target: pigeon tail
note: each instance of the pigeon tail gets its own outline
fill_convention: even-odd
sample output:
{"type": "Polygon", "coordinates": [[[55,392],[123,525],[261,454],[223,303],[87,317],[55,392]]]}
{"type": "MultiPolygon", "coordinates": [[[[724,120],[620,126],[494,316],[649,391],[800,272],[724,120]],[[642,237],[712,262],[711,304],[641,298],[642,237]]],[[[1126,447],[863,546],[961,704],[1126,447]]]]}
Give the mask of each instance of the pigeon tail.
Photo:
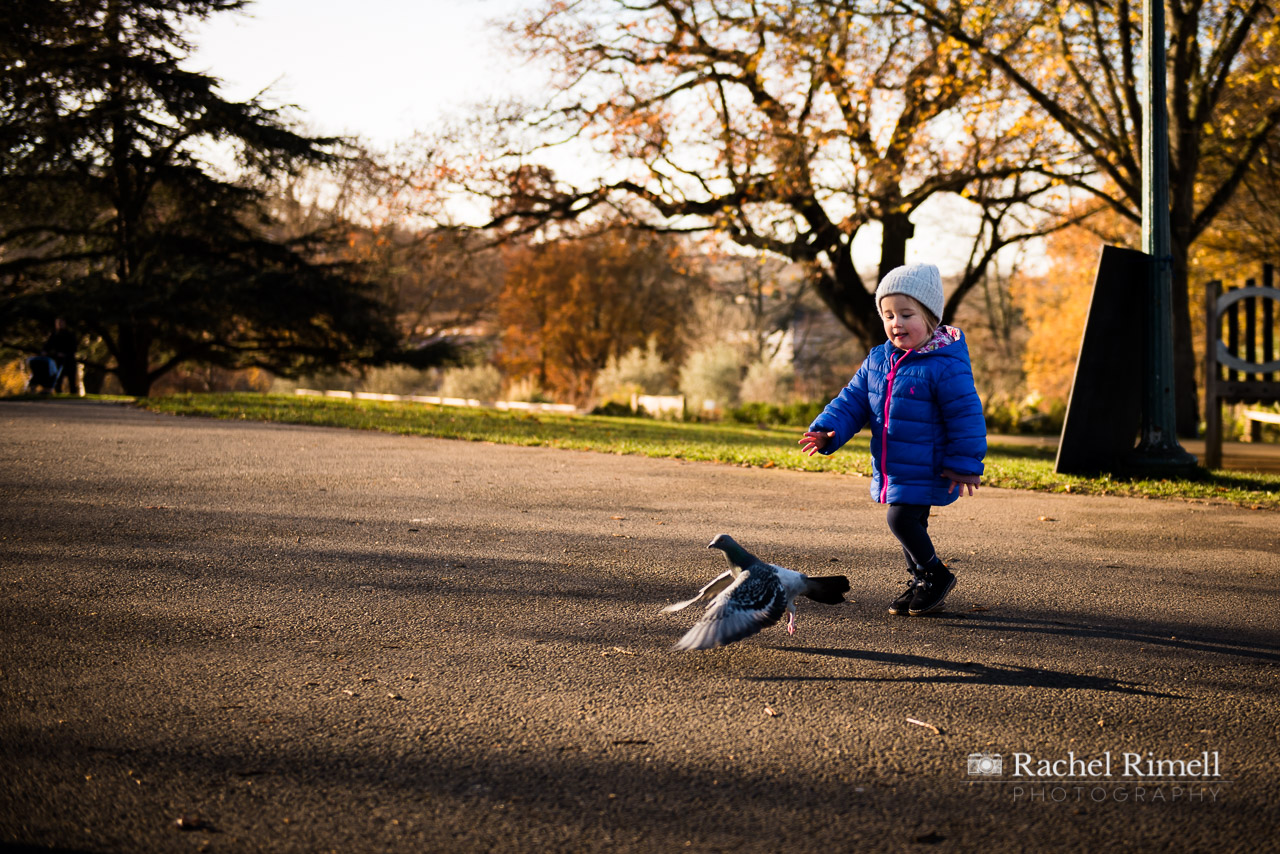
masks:
{"type": "Polygon", "coordinates": [[[715,537],[708,547],[722,550],[731,564],[739,568],[746,568],[759,562],[758,558],[748,552],[728,534],[722,533],[715,537]]]}
{"type": "Polygon", "coordinates": [[[813,600],[824,604],[835,605],[845,601],[843,594],[851,588],[847,576],[842,576],[807,577],[802,594],[813,600]]]}

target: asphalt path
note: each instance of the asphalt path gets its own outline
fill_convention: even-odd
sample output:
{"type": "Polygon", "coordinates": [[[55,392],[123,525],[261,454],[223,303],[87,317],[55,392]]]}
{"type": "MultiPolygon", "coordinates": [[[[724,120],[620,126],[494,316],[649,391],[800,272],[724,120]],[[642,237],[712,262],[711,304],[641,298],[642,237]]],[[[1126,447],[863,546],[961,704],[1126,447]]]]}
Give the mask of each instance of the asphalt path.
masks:
{"type": "Polygon", "coordinates": [[[111,405],[53,400],[0,405],[0,849],[110,852],[281,851],[1275,851],[1280,799],[1280,514],[1220,506],[986,489],[934,514],[930,531],[960,579],[943,615],[893,618],[885,609],[904,581],[900,554],[862,478],[298,427],[168,417],[111,405]],[[678,654],[669,648],[699,613],[660,614],[662,605],[688,596],[726,565],[706,544],[723,530],[763,558],[814,574],[848,574],[851,603],[833,607],[802,601],[794,637],[778,626],[723,650],[678,654]],[[1000,756],[1000,774],[970,774],[972,754],[1000,756]]]}

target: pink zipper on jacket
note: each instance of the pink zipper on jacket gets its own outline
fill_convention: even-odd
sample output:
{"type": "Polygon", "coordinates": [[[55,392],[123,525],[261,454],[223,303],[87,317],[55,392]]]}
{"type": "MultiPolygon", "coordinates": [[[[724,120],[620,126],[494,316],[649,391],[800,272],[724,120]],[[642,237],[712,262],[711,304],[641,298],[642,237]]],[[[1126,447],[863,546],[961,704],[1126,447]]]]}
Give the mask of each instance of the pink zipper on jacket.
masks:
{"type": "Polygon", "coordinates": [[[887,376],[887,380],[884,409],[884,422],[882,430],[882,451],[880,463],[882,482],[880,497],[880,503],[887,503],[888,480],[887,463],[887,451],[891,401],[893,384],[896,376],[896,372],[901,363],[913,350],[907,350],[897,361],[891,363],[891,368],[887,376]]]}

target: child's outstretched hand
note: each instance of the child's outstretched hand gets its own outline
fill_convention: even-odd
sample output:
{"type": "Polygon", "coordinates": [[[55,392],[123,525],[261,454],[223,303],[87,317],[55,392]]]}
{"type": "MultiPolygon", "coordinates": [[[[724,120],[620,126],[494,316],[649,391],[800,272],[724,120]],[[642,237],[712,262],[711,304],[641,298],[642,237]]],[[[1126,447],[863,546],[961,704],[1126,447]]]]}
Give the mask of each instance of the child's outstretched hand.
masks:
{"type": "Polygon", "coordinates": [[[834,431],[807,431],[799,441],[802,451],[811,456],[822,450],[834,436],[834,431]]]}
{"type": "Polygon", "coordinates": [[[960,496],[964,496],[966,493],[971,496],[975,494],[979,487],[980,479],[980,475],[963,475],[955,472],[949,469],[943,469],[943,476],[951,481],[948,494],[956,490],[957,486],[960,490],[960,496]]]}

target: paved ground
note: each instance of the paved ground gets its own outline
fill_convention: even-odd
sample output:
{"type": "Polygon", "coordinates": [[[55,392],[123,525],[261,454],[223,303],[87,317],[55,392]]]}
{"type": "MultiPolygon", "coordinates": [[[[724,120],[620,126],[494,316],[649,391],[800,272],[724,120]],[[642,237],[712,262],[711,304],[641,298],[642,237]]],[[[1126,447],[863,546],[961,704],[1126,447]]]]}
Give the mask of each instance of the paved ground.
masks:
{"type": "Polygon", "coordinates": [[[931,528],[962,579],[944,616],[894,619],[884,612],[901,581],[892,541],[862,479],[294,427],[175,419],[113,406],[60,401],[0,404],[0,847],[87,851],[1001,851],[1274,851],[1280,784],[1280,515],[1192,504],[987,490],[937,514],[931,528]],[[704,544],[726,530],[762,556],[812,573],[848,573],[853,603],[834,608],[804,602],[794,638],[777,628],[724,650],[679,655],[668,648],[697,615],[657,613],[722,570],[722,557],[704,544]],[[1142,760],[1181,760],[1146,777],[1125,776],[1125,753],[1142,760]],[[970,776],[972,753],[1001,755],[1002,776],[970,776]]]}

